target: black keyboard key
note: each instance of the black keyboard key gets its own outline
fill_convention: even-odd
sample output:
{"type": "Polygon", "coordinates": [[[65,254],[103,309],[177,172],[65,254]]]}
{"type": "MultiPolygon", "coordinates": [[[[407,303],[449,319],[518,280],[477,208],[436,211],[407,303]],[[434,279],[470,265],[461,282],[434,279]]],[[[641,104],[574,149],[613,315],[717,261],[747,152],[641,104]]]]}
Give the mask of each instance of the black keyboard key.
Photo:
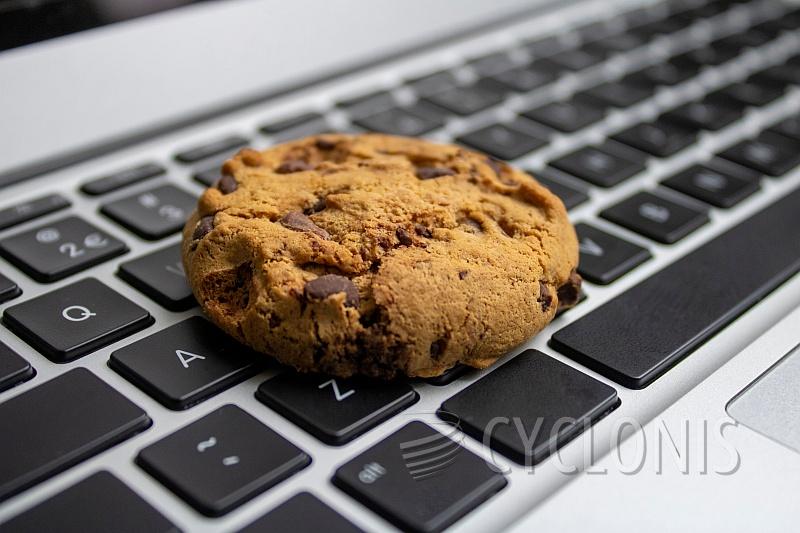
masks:
{"type": "Polygon", "coordinates": [[[536,350],[526,350],[443,403],[439,412],[443,420],[458,424],[465,433],[482,442],[488,437],[491,448],[517,463],[528,466],[539,463],[618,405],[617,393],[614,389],[587,375],[536,350]],[[534,432],[531,443],[525,438],[534,432]]]}
{"type": "Polygon", "coordinates": [[[101,207],[101,212],[144,239],[155,240],[165,237],[182,229],[189,215],[196,207],[197,201],[194,196],[172,185],[164,185],[159,187],[114,201],[101,207]]]}
{"type": "Polygon", "coordinates": [[[722,38],[717,40],[726,46],[741,52],[747,48],[753,48],[761,46],[771,41],[775,37],[770,33],[766,32],[754,27],[748,29],[722,38]]]}
{"type": "Polygon", "coordinates": [[[69,207],[70,203],[67,199],[58,194],[49,194],[0,210],[0,230],[8,228],[53,212],[69,207]]]}
{"type": "Polygon", "coordinates": [[[39,226],[35,228],[0,240],[0,254],[31,277],[40,282],[53,282],[127,252],[127,245],[78,217],[72,216],[39,226]]]}
{"type": "Polygon", "coordinates": [[[7,428],[12,438],[0,439],[0,455],[3,459],[3,467],[0,471],[0,502],[5,499],[101,452],[148,428],[152,422],[145,412],[85,368],[76,368],[0,404],[0,427],[7,428]]]}
{"type": "Polygon", "coordinates": [[[726,208],[732,207],[754,193],[759,189],[760,174],[751,170],[718,160],[705,165],[695,165],[676,174],[663,181],[662,184],[717,207],[726,208]]]}
{"type": "Polygon", "coordinates": [[[579,241],[580,259],[578,269],[579,274],[588,281],[602,285],[606,285],[614,281],[652,257],[651,253],[647,249],[600,230],[585,223],[580,223],[575,226],[579,241]]]}
{"type": "Polygon", "coordinates": [[[327,444],[339,446],[349,442],[418,401],[419,396],[408,384],[400,381],[380,382],[363,379],[338,379],[320,375],[307,376],[292,372],[286,372],[270,379],[261,384],[256,393],[256,398],[327,444]]]}
{"type": "Polygon", "coordinates": [[[634,33],[627,32],[625,33],[620,33],[604,37],[591,43],[590,46],[598,50],[602,50],[606,53],[611,54],[628,52],[638,47],[643,45],[648,41],[648,37],[642,35],[638,35],[634,33]]]}
{"type": "Polygon", "coordinates": [[[785,92],[785,85],[772,83],[757,77],[752,76],[742,82],[732,84],[709,95],[710,97],[728,101],[732,106],[762,106],[770,103],[782,96],[785,92]]]}
{"type": "Polygon", "coordinates": [[[498,52],[470,60],[468,64],[477,75],[481,77],[494,75],[512,68],[517,65],[507,52],[498,52]]]}
{"type": "Polygon", "coordinates": [[[800,141],[769,131],[764,131],[754,139],[743,141],[718,154],[722,157],[770,176],[781,176],[800,164],[800,141]]]}
{"type": "Polygon", "coordinates": [[[540,183],[561,199],[567,209],[571,209],[589,200],[589,196],[585,191],[573,186],[565,184],[549,177],[543,176],[541,172],[531,172],[539,183],[540,183]]]}
{"type": "Polygon", "coordinates": [[[113,352],[108,363],[110,367],[170,409],[177,410],[186,409],[225,390],[255,374],[264,358],[245,348],[202,318],[194,316],[113,352]]]}
{"type": "Polygon", "coordinates": [[[649,192],[640,192],[602,211],[599,216],[659,242],[667,244],[675,243],[709,221],[707,213],[699,209],[680,204],[649,192]]]}
{"type": "Polygon", "coordinates": [[[142,532],[163,533],[176,533],[180,530],[115,476],[106,471],[100,471],[80,481],[1,525],[0,529],[6,533],[29,533],[49,531],[58,531],[62,533],[106,532],[123,533],[138,533],[142,532]]]}
{"type": "Polygon", "coordinates": [[[395,135],[415,137],[429,132],[444,125],[441,113],[438,109],[427,106],[423,103],[418,103],[411,106],[392,108],[354,121],[355,124],[368,130],[395,135]]]}
{"type": "Polygon", "coordinates": [[[12,299],[20,295],[22,292],[18,285],[10,279],[4,275],[5,274],[0,273],[0,303],[3,303],[12,299]]]}
{"type": "Polygon", "coordinates": [[[551,66],[557,70],[579,71],[591,67],[599,63],[605,59],[605,55],[598,49],[594,49],[591,45],[583,47],[562,51],[541,60],[544,65],[551,66]]]}
{"type": "Polygon", "coordinates": [[[741,314],[800,270],[800,258],[795,247],[785,244],[800,241],[800,189],[796,189],[782,199],[698,248],[649,278],[555,333],[551,340],[553,346],[578,362],[630,388],[644,388],[741,314]],[[742,269],[742,259],[746,257],[759,258],[742,269]]]}
{"type": "Polygon", "coordinates": [[[786,119],[774,126],[769,130],[796,140],[800,141],[800,115],[795,115],[786,119]]]}
{"type": "Polygon", "coordinates": [[[403,530],[419,532],[441,532],[508,485],[507,480],[496,469],[449,437],[418,421],[413,421],[337,469],[332,480],[335,485],[403,530]]]}
{"type": "Polygon", "coordinates": [[[526,42],[523,47],[529,54],[535,58],[547,57],[555,54],[565,49],[565,44],[559,35],[554,35],[552,36],[538,39],[526,42]]]}
{"type": "Polygon", "coordinates": [[[255,521],[242,529],[237,533],[283,533],[287,532],[298,533],[362,533],[362,530],[354,525],[309,492],[302,492],[292,497],[255,521]]]}
{"type": "Polygon", "coordinates": [[[661,85],[668,86],[672,86],[683,82],[691,78],[696,75],[699,69],[698,65],[691,61],[684,59],[675,59],[647,67],[642,70],[627,77],[630,82],[642,85],[646,87],[652,87],[661,85]]]}
{"type": "Polygon", "coordinates": [[[426,96],[447,90],[457,85],[458,81],[453,73],[449,71],[440,71],[420,77],[411,79],[407,81],[407,85],[413,89],[417,95],[421,97],[426,96]]]}
{"type": "Polygon", "coordinates": [[[319,131],[319,127],[324,129],[325,120],[323,114],[313,112],[304,113],[266,124],[259,128],[261,132],[267,135],[276,135],[291,132],[319,131]]]}
{"type": "Polygon", "coordinates": [[[459,364],[447,370],[441,375],[428,378],[424,378],[424,382],[436,386],[444,386],[448,385],[472,370],[472,368],[466,365],[459,364]]]}
{"type": "Polygon", "coordinates": [[[780,85],[793,84],[795,85],[800,84],[800,70],[795,65],[787,64],[782,65],[776,65],[765,69],[759,72],[759,76],[768,81],[771,80],[780,86],[780,85]]]}
{"type": "Polygon", "coordinates": [[[239,136],[229,136],[208,143],[203,145],[182,151],[175,155],[175,159],[180,162],[185,164],[194,163],[213,156],[219,156],[233,151],[245,145],[249,142],[246,138],[239,136]]]}
{"type": "Polygon", "coordinates": [[[483,110],[498,104],[504,100],[506,91],[505,87],[492,79],[484,78],[471,85],[452,88],[429,96],[425,100],[457,115],[469,115],[483,110]]]}
{"type": "Polygon", "coordinates": [[[386,91],[377,91],[359,95],[353,97],[341,100],[336,104],[339,108],[344,109],[353,115],[362,116],[376,113],[397,105],[396,101],[390,92],[386,91]]]}
{"type": "Polygon", "coordinates": [[[136,463],[203,514],[214,517],[223,515],[306,467],[312,461],[308,455],[275,432],[235,405],[224,405],[215,411],[145,448],[137,455],[136,463]]]}
{"type": "Polygon", "coordinates": [[[582,100],[569,101],[553,102],[527,111],[521,114],[525,117],[543,124],[560,131],[569,133],[577,131],[603,119],[606,112],[599,106],[592,105],[582,100]]]}
{"type": "Polygon", "coordinates": [[[612,138],[649,154],[659,157],[668,157],[693,144],[697,136],[696,132],[678,125],[663,120],[652,122],[643,122],[615,134],[612,138]]]}
{"type": "Polygon", "coordinates": [[[544,145],[546,141],[520,130],[512,125],[496,124],[488,126],[456,138],[456,142],[467,145],[473,148],[491,155],[499,159],[510,160],[519,158],[544,145]]]}
{"type": "Polygon", "coordinates": [[[719,130],[737,120],[742,116],[743,109],[739,106],[732,105],[728,100],[716,98],[707,98],[702,100],[685,104],[664,114],[663,118],[667,120],[687,127],[715,131],[719,130]]]}
{"type": "Polygon", "coordinates": [[[734,59],[739,56],[739,50],[726,45],[724,42],[713,42],[708,45],[692,50],[678,56],[682,60],[693,62],[699,67],[706,66],[717,66],[734,59]]]}
{"type": "Polygon", "coordinates": [[[550,162],[550,165],[562,171],[575,176],[595,185],[603,187],[611,187],[644,170],[645,166],[641,161],[623,154],[607,145],[597,147],[591,146],[584,147],[561,157],[550,162]]]}
{"type": "Polygon", "coordinates": [[[5,309],[3,322],[15,333],[54,362],[65,363],[119,340],[152,324],[154,320],[147,311],[93,278],[87,278],[5,309]]]}
{"type": "Polygon", "coordinates": [[[552,70],[535,62],[529,65],[516,67],[495,75],[491,78],[513,91],[520,92],[528,92],[541,87],[555,80],[557,76],[552,70]]]}
{"type": "Polygon", "coordinates": [[[10,388],[33,377],[36,373],[30,364],[5,344],[0,341],[0,392],[10,388]]]}
{"type": "Polygon", "coordinates": [[[213,187],[221,178],[221,163],[197,172],[193,174],[193,178],[198,182],[207,187],[213,187]]]}
{"type": "Polygon", "coordinates": [[[174,311],[184,311],[198,305],[187,282],[181,257],[181,244],[177,243],[135,259],[119,264],[118,276],[167,309],[174,311]]]}
{"type": "Polygon", "coordinates": [[[632,106],[650,97],[653,93],[650,90],[623,80],[608,82],[584,91],[581,95],[589,98],[603,105],[621,108],[632,106]]]}
{"type": "Polygon", "coordinates": [[[143,181],[150,178],[164,174],[166,170],[161,166],[154,163],[147,163],[135,167],[127,168],[109,175],[94,179],[82,185],[80,190],[87,195],[95,196],[105,194],[143,181]]]}

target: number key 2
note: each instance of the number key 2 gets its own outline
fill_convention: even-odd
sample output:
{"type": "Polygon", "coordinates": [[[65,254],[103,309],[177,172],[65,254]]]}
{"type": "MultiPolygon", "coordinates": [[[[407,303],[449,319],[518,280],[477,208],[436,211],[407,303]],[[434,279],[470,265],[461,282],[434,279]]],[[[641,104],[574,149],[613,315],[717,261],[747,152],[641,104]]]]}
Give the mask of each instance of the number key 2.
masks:
{"type": "Polygon", "coordinates": [[[37,281],[44,282],[53,282],[117,256],[127,251],[127,245],[78,217],[72,216],[57,221],[48,223],[4,239],[0,243],[0,254],[5,258],[37,281]]]}

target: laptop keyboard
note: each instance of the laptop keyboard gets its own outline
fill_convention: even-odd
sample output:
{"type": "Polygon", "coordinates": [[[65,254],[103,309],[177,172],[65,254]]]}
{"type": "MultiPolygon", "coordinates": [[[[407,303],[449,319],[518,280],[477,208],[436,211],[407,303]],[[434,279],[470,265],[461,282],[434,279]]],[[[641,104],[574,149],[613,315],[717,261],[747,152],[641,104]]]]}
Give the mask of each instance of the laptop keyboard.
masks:
{"type": "Polygon", "coordinates": [[[800,41],[800,11],[776,2],[713,0],[707,3],[674,2],[620,14],[548,37],[522,35],[506,48],[463,57],[452,69],[397,73],[395,87],[363,84],[324,109],[317,104],[258,123],[250,132],[210,131],[200,143],[177,142],[169,158],[143,154],[141,162],[102,173],[77,185],[0,209],[0,255],[13,266],[0,275],[3,324],[24,343],[0,344],[0,427],[12,429],[15,439],[0,439],[0,502],[80,464],[102,459],[104,451],[120,443],[115,459],[148,474],[127,479],[105,463],[5,514],[0,507],[1,530],[15,531],[69,514],[76,531],[109,524],[112,509],[135,530],[173,530],[199,524],[210,530],[325,524],[326,529],[349,531],[393,525],[403,530],[440,531],[535,481],[486,463],[485,457],[500,457],[518,465],[546,464],[551,454],[606,417],[612,420],[627,389],[643,389],[800,269],[800,254],[785,242],[800,242],[797,189],[678,257],[634,284],[623,281],[717,222],[719,212],[736,212],[800,165],[800,41]],[[247,143],[260,147],[298,136],[331,131],[374,131],[452,141],[524,167],[562,199],[575,218],[586,297],[598,304],[560,316],[546,332],[548,341],[482,373],[459,365],[437,378],[382,383],[296,375],[241,347],[200,316],[182,270],[178,232],[196,203],[196,192],[220,179],[219,162],[247,143]],[[538,418],[547,426],[531,444],[509,426],[503,426],[485,443],[482,435],[494,417],[514,415],[530,431],[538,418]],[[321,467],[326,486],[290,483],[321,467]],[[777,103],[792,113],[746,124],[777,103]],[[245,502],[274,493],[281,495],[256,509],[245,502]],[[103,216],[92,218],[73,206],[87,202],[103,216]],[[86,494],[97,495],[96,506],[74,507],[86,494]],[[47,359],[16,353],[26,343],[47,359]],[[149,493],[161,490],[175,495],[163,502],[149,493]],[[37,287],[33,297],[20,296],[20,287],[37,287]],[[741,257],[764,258],[741,269],[741,257]],[[574,423],[550,430],[565,416],[574,423]],[[134,243],[135,256],[118,259],[134,243]],[[711,151],[710,157],[693,150],[698,144],[711,151]],[[214,518],[195,523],[195,513],[214,518]]]}

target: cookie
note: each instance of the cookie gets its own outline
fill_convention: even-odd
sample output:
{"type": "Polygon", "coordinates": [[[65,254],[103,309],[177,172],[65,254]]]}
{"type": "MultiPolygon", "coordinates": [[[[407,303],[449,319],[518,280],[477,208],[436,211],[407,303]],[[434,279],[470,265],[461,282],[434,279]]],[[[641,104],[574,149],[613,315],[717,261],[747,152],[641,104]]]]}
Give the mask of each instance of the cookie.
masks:
{"type": "Polygon", "coordinates": [[[561,201],[530,176],[490,157],[455,146],[377,134],[328,135],[306,138],[259,151],[244,149],[223,165],[220,182],[205,191],[184,230],[183,259],[188,280],[201,307],[215,324],[243,343],[301,371],[321,372],[341,377],[357,374],[388,378],[399,375],[433,377],[460,363],[482,369],[547,326],[560,307],[575,305],[581,282],[575,271],[578,258],[577,238],[561,201]]]}

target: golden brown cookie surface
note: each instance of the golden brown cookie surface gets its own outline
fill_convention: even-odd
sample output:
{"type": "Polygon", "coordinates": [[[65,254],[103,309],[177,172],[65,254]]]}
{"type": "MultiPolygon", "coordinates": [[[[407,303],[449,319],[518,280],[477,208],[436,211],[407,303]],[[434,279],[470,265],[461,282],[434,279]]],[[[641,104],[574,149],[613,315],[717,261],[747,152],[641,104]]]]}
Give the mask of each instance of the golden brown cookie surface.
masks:
{"type": "Polygon", "coordinates": [[[224,164],[222,180],[203,194],[184,231],[183,258],[189,281],[202,308],[216,324],[243,343],[304,371],[317,371],[339,376],[362,374],[384,377],[437,375],[459,362],[482,369],[542,329],[553,317],[559,305],[572,305],[577,297],[577,240],[561,201],[525,173],[459,147],[383,135],[323,135],[283,144],[261,152],[246,149],[224,164]]]}

